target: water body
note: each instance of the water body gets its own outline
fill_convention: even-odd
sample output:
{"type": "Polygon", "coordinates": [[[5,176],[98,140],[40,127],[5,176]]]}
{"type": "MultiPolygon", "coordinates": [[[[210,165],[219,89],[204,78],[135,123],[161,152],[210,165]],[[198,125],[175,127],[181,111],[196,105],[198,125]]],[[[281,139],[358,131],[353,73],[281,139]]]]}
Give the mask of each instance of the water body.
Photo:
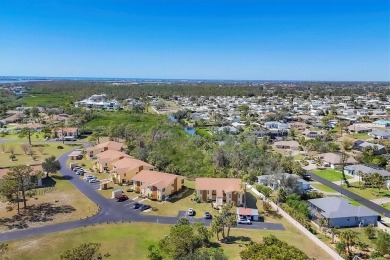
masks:
{"type": "MultiPolygon", "coordinates": [[[[184,131],[189,134],[191,135],[195,135],[195,130],[194,128],[184,127],[183,126],[184,131]]],[[[178,123],[178,120],[174,117],[172,115],[168,115],[168,118],[173,122],[178,123]]]]}

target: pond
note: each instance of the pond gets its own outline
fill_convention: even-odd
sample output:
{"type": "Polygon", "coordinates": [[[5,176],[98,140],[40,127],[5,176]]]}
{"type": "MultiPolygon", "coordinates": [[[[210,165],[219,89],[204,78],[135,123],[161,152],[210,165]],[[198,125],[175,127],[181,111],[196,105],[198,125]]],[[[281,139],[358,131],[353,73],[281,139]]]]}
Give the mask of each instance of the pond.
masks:
{"type": "MultiPolygon", "coordinates": [[[[189,134],[191,135],[195,135],[195,129],[190,127],[183,127],[184,131],[189,134]]],[[[178,121],[174,116],[170,115],[168,115],[168,118],[173,122],[177,123],[178,121]]]]}

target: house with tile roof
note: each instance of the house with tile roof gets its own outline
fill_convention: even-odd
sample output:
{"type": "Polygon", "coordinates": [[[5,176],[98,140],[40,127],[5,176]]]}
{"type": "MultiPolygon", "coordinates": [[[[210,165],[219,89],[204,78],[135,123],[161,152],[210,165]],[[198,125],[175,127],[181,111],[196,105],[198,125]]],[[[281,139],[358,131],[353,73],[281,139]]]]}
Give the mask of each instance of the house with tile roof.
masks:
{"type": "Polygon", "coordinates": [[[197,197],[203,202],[211,202],[217,207],[224,205],[226,203],[234,202],[236,206],[237,205],[242,205],[244,202],[244,192],[242,188],[242,183],[241,179],[235,178],[196,178],[195,183],[195,188],[197,197]]]}
{"type": "Polygon", "coordinates": [[[101,143],[94,146],[89,147],[85,149],[89,158],[95,158],[97,154],[101,153],[108,150],[121,151],[123,150],[123,144],[118,142],[112,141],[106,141],[108,142],[101,143]]]}
{"type": "Polygon", "coordinates": [[[355,206],[351,205],[349,201],[345,199],[338,197],[326,197],[324,198],[314,199],[308,200],[309,209],[310,211],[312,220],[316,221],[322,219],[327,219],[330,227],[337,227],[341,228],[348,227],[358,227],[366,226],[370,225],[377,226],[377,222],[380,218],[379,214],[371,210],[364,206],[355,206]]]}
{"type": "Polygon", "coordinates": [[[178,175],[148,170],[143,170],[130,179],[133,183],[133,188],[136,193],[140,193],[142,196],[150,198],[155,200],[162,201],[166,199],[168,195],[169,196],[181,190],[183,186],[184,182],[184,177],[178,175]]]}
{"type": "Polygon", "coordinates": [[[96,155],[97,158],[95,162],[95,168],[97,168],[99,172],[109,171],[113,169],[113,163],[114,163],[124,158],[130,158],[132,157],[122,152],[114,150],[107,150],[105,151],[100,153],[96,155]]]}
{"type": "Polygon", "coordinates": [[[126,183],[130,182],[133,177],[137,174],[143,170],[153,170],[154,166],[147,163],[143,161],[128,157],[127,157],[112,163],[112,169],[110,173],[111,177],[111,180],[115,183],[126,183]]]}
{"type": "MultiPolygon", "coordinates": [[[[323,165],[326,167],[329,167],[333,169],[337,166],[341,165],[341,155],[337,153],[323,153],[318,155],[321,157],[323,161],[323,165]]],[[[346,161],[346,165],[350,165],[359,163],[353,158],[353,157],[349,156],[346,161]]]]}

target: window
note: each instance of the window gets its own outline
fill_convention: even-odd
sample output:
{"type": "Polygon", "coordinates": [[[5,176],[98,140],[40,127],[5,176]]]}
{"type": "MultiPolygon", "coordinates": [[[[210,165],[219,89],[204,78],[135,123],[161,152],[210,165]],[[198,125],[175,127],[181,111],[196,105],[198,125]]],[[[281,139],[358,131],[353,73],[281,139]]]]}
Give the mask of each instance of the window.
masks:
{"type": "Polygon", "coordinates": [[[181,184],[184,184],[184,179],[182,179],[181,182],[181,184]]]}
{"type": "Polygon", "coordinates": [[[165,192],[165,188],[164,189],[163,187],[162,192],[165,192]]]}
{"type": "Polygon", "coordinates": [[[230,192],[229,197],[230,198],[232,198],[232,194],[230,192]]]}
{"type": "Polygon", "coordinates": [[[208,189],[207,194],[210,194],[210,191],[208,189]]]}

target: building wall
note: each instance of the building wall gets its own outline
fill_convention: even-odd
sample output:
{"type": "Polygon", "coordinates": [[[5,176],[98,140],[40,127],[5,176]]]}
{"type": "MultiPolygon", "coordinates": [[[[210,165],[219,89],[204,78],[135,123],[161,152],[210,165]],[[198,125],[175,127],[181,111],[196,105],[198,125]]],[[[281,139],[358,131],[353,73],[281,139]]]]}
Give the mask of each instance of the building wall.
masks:
{"type": "Polygon", "coordinates": [[[377,218],[376,216],[373,216],[369,217],[348,217],[331,219],[330,222],[332,227],[358,227],[361,222],[362,224],[362,226],[374,225],[375,227],[377,224],[377,218]]]}

